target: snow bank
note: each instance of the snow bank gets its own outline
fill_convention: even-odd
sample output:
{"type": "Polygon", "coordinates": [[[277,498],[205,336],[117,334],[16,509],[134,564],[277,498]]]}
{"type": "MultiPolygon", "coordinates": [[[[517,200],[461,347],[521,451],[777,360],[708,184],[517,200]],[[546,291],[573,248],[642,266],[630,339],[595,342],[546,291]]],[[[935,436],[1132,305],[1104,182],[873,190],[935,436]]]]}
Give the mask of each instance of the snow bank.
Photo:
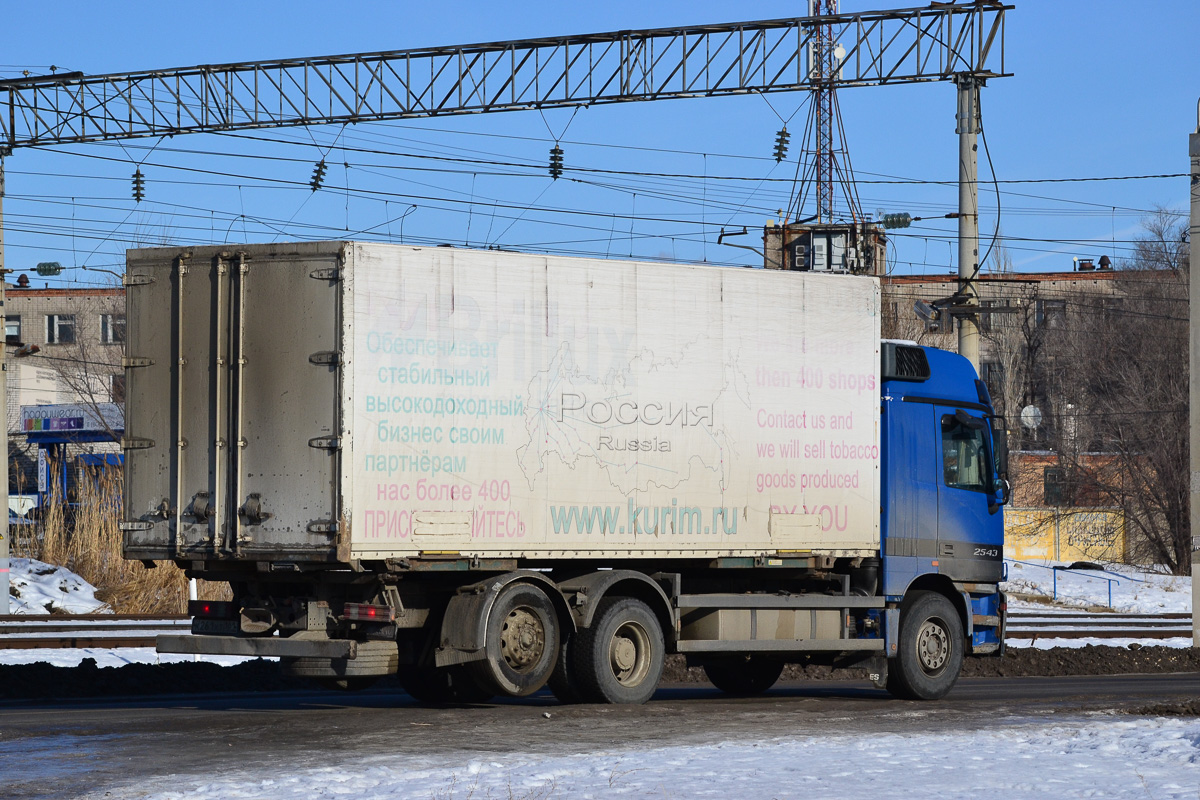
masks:
{"type": "Polygon", "coordinates": [[[110,607],[95,598],[95,587],[64,567],[57,567],[34,559],[12,558],[10,565],[10,614],[48,614],[54,611],[74,614],[111,612],[110,607]]]}
{"type": "MultiPolygon", "coordinates": [[[[1107,565],[1104,571],[1057,570],[1057,604],[1066,607],[1084,608],[1109,605],[1109,585],[1106,579],[1112,579],[1112,608],[1116,611],[1130,613],[1191,613],[1191,578],[1144,571],[1136,567],[1121,565],[1107,565]]],[[[1048,562],[1044,565],[1007,560],[1008,580],[1001,587],[1007,592],[1053,597],[1055,573],[1051,566],[1066,566],[1068,562],[1048,562]]],[[[1045,609],[1044,605],[1026,602],[1010,598],[1009,608],[1034,608],[1045,609]]]]}
{"type": "Polygon", "coordinates": [[[350,797],[443,799],[490,798],[716,797],[807,798],[815,797],[972,798],[995,795],[1010,800],[1053,797],[1158,798],[1195,798],[1200,781],[1200,720],[1144,719],[1092,720],[1046,725],[1045,720],[1010,720],[992,729],[933,733],[808,734],[701,745],[644,747],[562,755],[503,753],[415,756],[392,753],[329,765],[328,756],[274,764],[269,771],[167,776],[126,786],[97,787],[95,797],[118,798],[313,798],[350,797]]]}

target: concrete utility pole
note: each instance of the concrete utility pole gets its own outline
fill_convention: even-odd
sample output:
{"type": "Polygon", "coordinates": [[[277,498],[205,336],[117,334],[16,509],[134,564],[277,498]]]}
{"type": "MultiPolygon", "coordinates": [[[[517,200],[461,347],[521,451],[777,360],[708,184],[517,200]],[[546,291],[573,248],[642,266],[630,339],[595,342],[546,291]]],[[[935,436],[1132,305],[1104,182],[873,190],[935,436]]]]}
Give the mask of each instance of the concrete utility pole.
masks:
{"type": "MultiPolygon", "coordinates": [[[[979,272],[978,229],[978,180],[977,139],[980,127],[979,89],[984,85],[984,79],[974,75],[962,74],[956,76],[958,106],[956,131],[959,136],[958,264],[960,305],[979,306],[975,281],[979,272]]],[[[979,354],[979,316],[973,314],[956,315],[959,353],[970,361],[978,373],[980,367],[979,354]]]]}
{"type": "MultiPolygon", "coordinates": [[[[0,464],[3,464],[3,476],[0,481],[3,504],[3,521],[0,525],[0,614],[9,614],[10,580],[10,536],[8,507],[9,503],[8,457],[7,368],[6,358],[7,348],[6,343],[0,350],[0,415],[0,424],[3,428],[0,432],[0,464]]],[[[4,334],[4,341],[7,341],[6,329],[4,283],[6,273],[4,255],[3,222],[3,201],[5,193],[4,152],[0,149],[0,329],[4,334]]]]}
{"type": "Polygon", "coordinates": [[[1192,571],[1193,645],[1200,646],[1200,555],[1200,265],[1195,257],[1197,253],[1195,245],[1200,235],[1200,99],[1197,105],[1197,128],[1189,137],[1189,151],[1191,163],[1189,249],[1190,272],[1189,295],[1189,340],[1190,344],[1189,397],[1189,414],[1190,492],[1189,515],[1192,549],[1191,563],[1192,571]]]}

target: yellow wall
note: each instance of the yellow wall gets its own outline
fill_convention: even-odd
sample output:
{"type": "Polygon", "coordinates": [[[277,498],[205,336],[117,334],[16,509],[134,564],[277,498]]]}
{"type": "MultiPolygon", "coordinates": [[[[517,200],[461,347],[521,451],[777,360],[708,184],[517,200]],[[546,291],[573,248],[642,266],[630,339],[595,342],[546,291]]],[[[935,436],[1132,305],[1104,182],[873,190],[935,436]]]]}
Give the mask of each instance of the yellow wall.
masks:
{"type": "Polygon", "coordinates": [[[1005,556],[1025,560],[1046,561],[1050,560],[1069,561],[1085,560],[1124,561],[1126,554],[1126,534],[1123,515],[1119,510],[1070,508],[1048,509],[1008,508],[1005,512],[1005,556]]]}

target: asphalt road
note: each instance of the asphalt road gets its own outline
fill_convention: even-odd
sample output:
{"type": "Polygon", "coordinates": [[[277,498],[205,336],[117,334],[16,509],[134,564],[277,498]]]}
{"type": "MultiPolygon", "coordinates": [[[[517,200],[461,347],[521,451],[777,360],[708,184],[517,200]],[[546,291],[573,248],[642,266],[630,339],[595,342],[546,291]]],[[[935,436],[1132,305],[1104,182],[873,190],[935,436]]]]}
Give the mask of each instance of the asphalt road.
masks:
{"type": "Polygon", "coordinates": [[[269,775],[287,770],[289,763],[330,765],[362,755],[438,755],[573,751],[651,744],[694,744],[824,733],[964,730],[1111,710],[1133,710],[1156,704],[1195,701],[1200,695],[1200,674],[1050,678],[965,679],[942,701],[927,703],[898,701],[860,681],[782,684],[758,699],[732,699],[705,685],[665,686],[645,707],[560,706],[549,695],[470,707],[430,708],[418,706],[403,693],[373,692],[347,695],[322,692],[254,695],[182,696],[49,704],[0,703],[0,797],[51,798],[104,795],[105,786],[136,784],[139,778],[175,774],[197,776],[233,768],[269,775]]]}

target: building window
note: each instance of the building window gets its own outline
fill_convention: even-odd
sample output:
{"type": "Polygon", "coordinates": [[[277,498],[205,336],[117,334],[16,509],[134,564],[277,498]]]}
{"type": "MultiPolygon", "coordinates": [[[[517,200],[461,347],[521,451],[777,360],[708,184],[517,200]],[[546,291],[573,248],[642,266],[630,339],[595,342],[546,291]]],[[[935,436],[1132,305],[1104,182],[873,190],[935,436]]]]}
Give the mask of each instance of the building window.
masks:
{"type": "Polygon", "coordinates": [[[1003,388],[1003,377],[1004,375],[1002,363],[994,361],[983,361],[980,366],[980,378],[988,388],[989,392],[994,399],[1002,396],[1001,391],[1003,388]]]}
{"type": "Polygon", "coordinates": [[[75,315],[46,315],[46,343],[51,344],[75,344],[75,315]]]}
{"type": "Polygon", "coordinates": [[[101,317],[101,342],[107,344],[120,344],[125,342],[126,328],[126,317],[122,314],[103,314],[101,317]]]}
{"type": "Polygon", "coordinates": [[[116,403],[121,403],[125,402],[125,374],[114,374],[110,376],[110,386],[111,402],[116,403]]]}
{"type": "Polygon", "coordinates": [[[1044,506],[1062,506],[1066,504],[1066,471],[1061,467],[1045,467],[1043,471],[1044,495],[1044,506]]]}
{"type": "Polygon", "coordinates": [[[21,317],[18,315],[8,315],[5,320],[5,334],[7,343],[14,344],[21,342],[21,317]]]}
{"type": "Polygon", "coordinates": [[[1038,300],[1036,304],[1036,319],[1037,327],[1058,328],[1065,328],[1066,314],[1066,300],[1038,300]]]}
{"type": "MultiPolygon", "coordinates": [[[[986,333],[992,331],[992,314],[988,313],[980,313],[978,316],[980,331],[986,333]]],[[[997,302],[993,300],[982,300],[980,303],[981,308],[989,308],[997,305],[997,302]]]]}

